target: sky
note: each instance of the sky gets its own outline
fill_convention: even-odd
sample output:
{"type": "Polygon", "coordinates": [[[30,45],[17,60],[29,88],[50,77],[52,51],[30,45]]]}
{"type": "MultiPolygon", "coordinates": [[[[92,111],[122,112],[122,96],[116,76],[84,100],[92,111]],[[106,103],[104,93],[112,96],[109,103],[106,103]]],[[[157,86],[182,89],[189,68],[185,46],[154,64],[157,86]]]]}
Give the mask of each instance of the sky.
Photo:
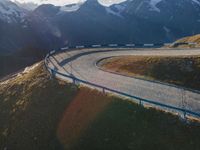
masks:
{"type": "MultiPolygon", "coordinates": [[[[49,3],[47,4],[52,4],[58,6],[60,6],[68,4],[80,2],[85,1],[83,0],[16,0],[17,1],[23,3],[32,2],[40,5],[41,4],[45,4],[49,3]]],[[[108,5],[107,6],[112,4],[114,3],[118,3],[126,0],[99,0],[100,3],[104,5],[108,5]]],[[[15,1],[13,0],[11,0],[13,1],[15,1]]]]}

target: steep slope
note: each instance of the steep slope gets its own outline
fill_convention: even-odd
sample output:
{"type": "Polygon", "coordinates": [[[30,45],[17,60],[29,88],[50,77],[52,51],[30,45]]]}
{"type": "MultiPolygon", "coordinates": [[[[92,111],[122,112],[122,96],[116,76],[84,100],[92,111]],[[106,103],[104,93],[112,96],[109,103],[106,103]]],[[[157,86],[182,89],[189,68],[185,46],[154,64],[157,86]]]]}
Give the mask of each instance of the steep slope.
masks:
{"type": "Polygon", "coordinates": [[[4,21],[8,23],[12,23],[15,22],[15,23],[19,22],[23,22],[25,20],[23,20],[26,15],[27,12],[25,12],[27,11],[19,7],[14,3],[8,0],[3,0],[1,1],[0,2],[0,18],[3,22],[4,21]]]}
{"type": "Polygon", "coordinates": [[[1,34],[0,37],[0,53],[3,52],[7,52],[8,53],[15,50],[12,49],[16,49],[23,45],[23,39],[20,39],[20,37],[26,36],[24,33],[24,29],[26,26],[26,22],[25,18],[27,14],[27,12],[23,9],[19,7],[14,3],[11,2],[7,0],[2,0],[4,1],[0,1],[0,30],[1,34]]]}
{"type": "Polygon", "coordinates": [[[119,43],[128,40],[126,27],[127,27],[126,23],[121,19],[123,18],[118,18],[118,17],[108,13],[106,10],[106,8],[98,3],[97,0],[88,0],[88,1],[84,3],[78,11],[70,13],[67,13],[60,15],[56,18],[56,22],[58,23],[58,26],[63,34],[64,37],[68,38],[68,43],[73,44],[79,44],[106,43],[110,43],[114,42],[119,43]]]}
{"type": "Polygon", "coordinates": [[[132,149],[136,150],[147,149],[152,149],[175,150],[179,149],[186,150],[190,149],[197,150],[200,146],[199,140],[200,132],[200,127],[199,123],[192,122],[188,124],[183,123],[176,117],[166,113],[141,107],[123,99],[107,95],[97,91],[83,87],[79,87],[50,78],[42,63],[29,67],[17,77],[0,83],[0,149],[41,150],[80,150],[85,149],[89,150],[100,149],[112,149],[121,150],[132,149]],[[145,140],[145,144],[140,144],[144,142],[145,140]]]}
{"type": "Polygon", "coordinates": [[[200,1],[198,0],[128,0],[124,2],[107,7],[102,5],[96,0],[88,0],[84,3],[68,5],[60,7],[46,4],[40,6],[33,11],[28,11],[7,0],[0,3],[0,28],[1,32],[0,41],[0,53],[4,52],[11,53],[16,50],[23,49],[30,46],[42,49],[53,49],[68,45],[96,44],[113,43],[158,43],[171,42],[182,37],[200,33],[200,1]]]}
{"type": "Polygon", "coordinates": [[[87,0],[85,3],[78,6],[77,5],[67,6],[66,9],[62,8],[48,5],[44,5],[35,10],[35,13],[43,14],[47,19],[49,24],[53,26],[60,35],[60,39],[62,44],[77,44],[106,43],[126,43],[130,42],[141,43],[156,43],[171,42],[181,37],[190,35],[196,33],[200,33],[199,23],[200,17],[200,6],[198,0],[194,1],[188,0],[178,0],[175,2],[172,0],[128,0],[122,3],[113,5],[109,7],[102,6],[97,0],[87,0]],[[71,7],[78,8],[73,11],[69,11],[71,7]],[[57,11],[53,11],[53,7],[55,7],[57,11]],[[48,9],[48,13],[44,12],[48,9]]]}
{"type": "Polygon", "coordinates": [[[25,9],[8,0],[4,0],[6,1],[0,1],[0,33],[1,31],[0,40],[0,54],[12,54],[17,52],[22,51],[25,49],[31,48],[40,49],[50,49],[54,48],[54,45],[53,40],[58,43],[56,45],[60,44],[56,39],[54,35],[52,35],[52,32],[54,32],[52,25],[47,23],[44,24],[45,18],[42,16],[37,15],[33,15],[32,11],[25,10],[25,9]],[[49,28],[52,29],[53,30],[49,30],[49,28]],[[49,26],[45,27],[47,25],[49,26]]]}
{"type": "MultiPolygon", "coordinates": [[[[149,27],[148,26],[149,30],[145,33],[150,34],[151,37],[156,36],[154,37],[159,36],[160,33],[164,34],[165,40],[174,40],[178,38],[200,32],[199,26],[200,24],[199,19],[200,21],[200,3],[198,0],[194,1],[190,0],[175,0],[177,1],[171,0],[129,0],[123,3],[124,6],[125,4],[125,9],[123,9],[122,14],[124,14],[124,16],[129,16],[129,21],[133,18],[140,18],[142,22],[146,22],[149,27]],[[152,30],[154,30],[154,33],[151,33],[152,30]],[[156,28],[156,30],[153,29],[156,28]]],[[[121,6],[119,5],[115,5],[112,7],[121,6]]],[[[141,28],[144,26],[142,24],[141,28]]]]}

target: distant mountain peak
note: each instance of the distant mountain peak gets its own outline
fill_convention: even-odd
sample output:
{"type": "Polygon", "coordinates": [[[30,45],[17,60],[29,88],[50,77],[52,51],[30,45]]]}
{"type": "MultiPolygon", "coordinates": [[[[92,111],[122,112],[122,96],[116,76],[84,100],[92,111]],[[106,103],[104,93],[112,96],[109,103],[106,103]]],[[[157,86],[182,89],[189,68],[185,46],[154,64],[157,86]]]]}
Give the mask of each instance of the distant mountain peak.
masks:
{"type": "Polygon", "coordinates": [[[55,6],[51,4],[43,4],[41,5],[34,10],[34,13],[44,16],[48,16],[51,17],[55,15],[60,11],[60,7],[59,6],[55,6]]]}
{"type": "Polygon", "coordinates": [[[32,11],[38,7],[40,5],[35,4],[37,3],[29,2],[25,2],[21,3],[15,0],[13,1],[19,6],[27,10],[32,11]]]}
{"type": "Polygon", "coordinates": [[[16,22],[16,23],[21,21],[26,15],[26,10],[20,7],[16,4],[8,0],[3,0],[1,1],[0,2],[0,19],[5,22],[9,23],[16,22]]]}
{"type": "Polygon", "coordinates": [[[60,10],[66,12],[73,12],[79,10],[80,8],[84,3],[85,2],[79,2],[81,3],[76,3],[63,6],[60,7],[60,10]]]}

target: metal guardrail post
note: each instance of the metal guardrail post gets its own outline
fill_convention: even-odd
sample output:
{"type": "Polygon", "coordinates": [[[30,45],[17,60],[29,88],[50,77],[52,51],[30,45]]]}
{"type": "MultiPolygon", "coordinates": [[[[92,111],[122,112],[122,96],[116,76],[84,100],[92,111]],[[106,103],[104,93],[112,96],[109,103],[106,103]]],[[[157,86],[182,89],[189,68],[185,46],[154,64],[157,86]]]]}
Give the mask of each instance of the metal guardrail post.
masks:
{"type": "Polygon", "coordinates": [[[187,116],[186,118],[187,114],[186,109],[184,112],[184,119],[187,120],[187,116]]]}
{"type": "Polygon", "coordinates": [[[183,110],[180,115],[179,115],[181,119],[185,122],[187,121],[187,111],[185,110],[183,110]]]}
{"type": "Polygon", "coordinates": [[[106,94],[105,89],[104,87],[103,90],[103,94],[106,94]]]}
{"type": "Polygon", "coordinates": [[[50,79],[53,79],[54,77],[54,70],[52,69],[49,71],[51,72],[50,75],[50,79]]]}
{"type": "Polygon", "coordinates": [[[142,104],[141,99],[139,102],[140,107],[142,104]]]}
{"type": "Polygon", "coordinates": [[[75,85],[79,85],[79,80],[75,77],[72,75],[70,76],[72,76],[73,84],[75,85]]]}
{"type": "Polygon", "coordinates": [[[143,103],[141,99],[139,100],[139,104],[142,108],[143,107],[143,103]]]}
{"type": "Polygon", "coordinates": [[[76,81],[75,77],[72,76],[73,84],[76,85],[76,81]]]}
{"type": "Polygon", "coordinates": [[[181,104],[182,102],[182,107],[184,111],[183,112],[183,119],[186,120],[187,119],[186,115],[187,115],[186,109],[187,105],[185,97],[185,91],[183,88],[181,91],[182,97],[181,104]]]}

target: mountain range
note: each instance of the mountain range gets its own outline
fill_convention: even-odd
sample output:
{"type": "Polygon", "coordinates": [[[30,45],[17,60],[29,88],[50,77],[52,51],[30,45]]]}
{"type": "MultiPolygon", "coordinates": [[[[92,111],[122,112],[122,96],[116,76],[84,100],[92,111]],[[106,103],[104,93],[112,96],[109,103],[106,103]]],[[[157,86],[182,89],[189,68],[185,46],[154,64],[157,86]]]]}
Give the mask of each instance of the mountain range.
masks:
{"type": "Polygon", "coordinates": [[[107,7],[102,5],[96,0],[88,0],[84,3],[73,4],[60,7],[48,4],[41,5],[32,11],[23,5],[16,4],[8,0],[1,0],[0,3],[0,53],[13,53],[17,51],[24,51],[29,48],[46,49],[51,49],[69,45],[116,43],[156,43],[171,42],[181,37],[200,33],[200,0],[128,0],[124,2],[107,7]]]}

